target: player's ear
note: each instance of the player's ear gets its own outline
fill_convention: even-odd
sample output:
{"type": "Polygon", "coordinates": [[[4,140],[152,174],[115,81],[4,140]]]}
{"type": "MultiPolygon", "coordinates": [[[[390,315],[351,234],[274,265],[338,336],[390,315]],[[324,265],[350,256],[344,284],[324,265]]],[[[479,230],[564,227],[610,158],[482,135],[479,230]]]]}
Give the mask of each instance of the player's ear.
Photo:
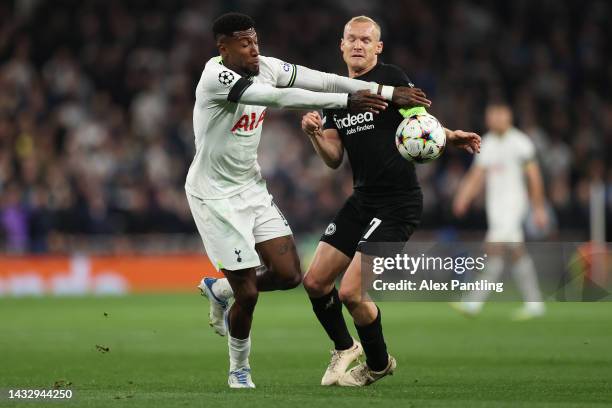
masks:
{"type": "Polygon", "coordinates": [[[375,50],[376,55],[380,55],[382,53],[383,49],[383,42],[381,41],[379,41],[376,47],[376,52],[375,50]]]}
{"type": "Polygon", "coordinates": [[[228,52],[228,49],[226,41],[222,38],[219,38],[217,41],[217,47],[220,54],[222,56],[228,52]]]}

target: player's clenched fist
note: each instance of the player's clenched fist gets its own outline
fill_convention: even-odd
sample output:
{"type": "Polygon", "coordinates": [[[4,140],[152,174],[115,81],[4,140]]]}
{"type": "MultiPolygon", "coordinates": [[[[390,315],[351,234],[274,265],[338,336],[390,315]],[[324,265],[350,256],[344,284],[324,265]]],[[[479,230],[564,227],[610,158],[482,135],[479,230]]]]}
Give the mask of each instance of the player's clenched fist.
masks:
{"type": "Polygon", "coordinates": [[[302,130],[308,135],[313,135],[314,133],[322,128],[322,120],[318,112],[314,111],[313,112],[309,112],[303,116],[302,121],[302,130]]]}

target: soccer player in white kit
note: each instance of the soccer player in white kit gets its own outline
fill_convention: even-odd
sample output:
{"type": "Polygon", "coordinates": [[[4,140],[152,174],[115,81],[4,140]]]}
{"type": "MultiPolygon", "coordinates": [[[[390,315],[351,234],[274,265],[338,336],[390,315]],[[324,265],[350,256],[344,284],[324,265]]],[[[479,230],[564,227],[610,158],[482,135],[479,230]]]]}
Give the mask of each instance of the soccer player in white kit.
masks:
{"type": "MultiPolygon", "coordinates": [[[[525,178],[526,177],[531,195],[531,203],[536,225],[541,228],[548,223],[542,178],[535,155],[535,146],[529,137],[512,125],[512,111],[506,104],[498,103],[487,106],[486,121],[489,132],[483,136],[481,150],[470,170],[461,184],[454,202],[453,209],[456,216],[462,217],[467,210],[471,201],[477,196],[486,178],[486,207],[488,226],[486,237],[488,255],[486,277],[489,281],[497,281],[503,271],[505,251],[509,251],[512,259],[512,272],[524,299],[524,305],[514,316],[514,320],[524,320],[543,315],[546,310],[540,292],[533,261],[523,247],[524,238],[522,226],[529,209],[529,196],[525,178]]],[[[472,315],[479,313],[488,294],[486,291],[472,292],[463,302],[453,304],[465,314],[472,315]]]]}
{"type": "Polygon", "coordinates": [[[377,113],[385,109],[389,99],[400,106],[411,106],[425,98],[420,89],[405,87],[391,87],[320,72],[260,55],[253,19],[243,14],[227,13],[214,21],[213,30],[220,56],[210,59],[206,64],[197,87],[193,117],[196,152],[188,173],[185,187],[190,208],[207,253],[214,266],[225,275],[224,279],[204,278],[199,287],[210,302],[210,323],[219,335],[228,335],[230,366],[228,385],[233,388],[254,388],[249,363],[251,322],[258,295],[262,291],[293,288],[301,282],[302,277],[299,260],[289,225],[272,200],[261,174],[257,159],[257,150],[267,107],[303,109],[340,108],[377,113]]]}

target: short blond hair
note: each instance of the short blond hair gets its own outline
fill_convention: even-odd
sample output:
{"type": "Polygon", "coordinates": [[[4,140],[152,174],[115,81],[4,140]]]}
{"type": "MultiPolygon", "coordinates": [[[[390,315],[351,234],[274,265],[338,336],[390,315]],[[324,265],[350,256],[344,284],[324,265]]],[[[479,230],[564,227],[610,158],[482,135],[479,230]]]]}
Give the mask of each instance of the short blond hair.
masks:
{"type": "Polygon", "coordinates": [[[352,24],[353,23],[371,23],[374,27],[375,29],[378,33],[378,40],[380,40],[381,34],[381,30],[380,26],[376,21],[369,17],[364,15],[360,15],[352,18],[345,24],[343,33],[347,31],[348,26],[352,24]]]}

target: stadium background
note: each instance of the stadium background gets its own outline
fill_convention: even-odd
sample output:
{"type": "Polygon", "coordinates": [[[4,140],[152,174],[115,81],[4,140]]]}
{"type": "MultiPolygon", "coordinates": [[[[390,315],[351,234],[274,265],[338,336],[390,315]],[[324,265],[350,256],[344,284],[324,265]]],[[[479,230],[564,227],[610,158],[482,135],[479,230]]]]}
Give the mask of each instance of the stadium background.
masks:
{"type": "MultiPolygon", "coordinates": [[[[402,1],[392,8],[383,2],[353,1],[300,3],[280,1],[135,1],[123,2],[19,1],[2,3],[0,43],[0,190],[2,194],[2,243],[9,252],[66,252],[78,243],[97,247],[98,237],[119,242],[111,248],[130,248],[124,237],[136,234],[196,234],[182,187],[193,153],[192,109],[194,90],[206,60],[217,52],[210,31],[211,18],[228,9],[241,9],[256,18],[262,53],[329,72],[346,74],[338,48],[344,22],[358,11],[373,16],[383,24],[384,60],[401,66],[435,103],[431,110],[447,127],[483,132],[483,107],[488,100],[503,98],[512,101],[518,124],[536,142],[546,181],[547,194],[560,230],[576,240],[588,239],[589,183],[596,178],[610,186],[612,174],[607,161],[612,140],[611,63],[610,26],[606,22],[611,6],[604,2],[561,1],[471,2],[402,1]]],[[[275,111],[267,119],[259,160],[272,193],[298,236],[320,234],[352,188],[349,167],[336,172],[327,170],[299,129],[300,114],[275,111]]],[[[450,147],[440,161],[417,167],[426,202],[421,230],[485,229],[486,224],[481,204],[463,221],[454,220],[450,211],[451,199],[471,158],[450,147]]],[[[606,207],[609,216],[612,201],[606,207]]]]}
{"type": "MultiPolygon", "coordinates": [[[[385,48],[382,60],[401,66],[433,102],[432,111],[448,128],[484,132],[483,111],[487,100],[510,100],[519,126],[535,141],[555,227],[545,236],[534,234],[531,239],[582,241],[589,240],[593,187],[604,188],[604,213],[595,226],[609,238],[612,207],[612,170],[608,164],[612,142],[612,50],[611,5],[604,1],[417,1],[376,2],[365,0],[313,1],[122,1],[12,0],[0,4],[0,295],[112,293],[190,291],[203,272],[212,273],[201,253],[201,244],[187,206],[183,184],[193,153],[192,111],[195,87],[205,62],[217,52],[210,31],[212,19],[224,11],[239,10],[256,18],[261,53],[328,72],[346,74],[338,48],[344,22],[356,14],[366,14],[381,23],[385,48]]],[[[0,372],[0,386],[48,386],[61,377],[69,378],[92,405],[108,399],[141,398],[146,389],[149,406],[180,401],[188,390],[208,388],[206,376],[214,377],[212,392],[223,391],[226,346],[206,332],[204,306],[194,295],[125,296],[116,298],[0,298],[0,352],[5,363],[0,372]],[[113,352],[103,356],[92,346],[100,341],[111,345],[113,352]],[[183,360],[187,359],[207,366],[206,375],[183,360]],[[79,364],[79,358],[100,372],[98,378],[79,364]],[[156,377],[164,375],[176,384],[172,387],[156,377]],[[147,386],[134,385],[134,376],[147,386]]],[[[490,316],[468,328],[442,305],[413,305],[410,323],[419,330],[406,328],[404,304],[384,305],[391,344],[421,344],[422,350],[404,358],[428,385],[418,389],[416,377],[403,378],[425,403],[478,405],[466,393],[473,392],[488,401],[541,402],[609,404],[602,389],[610,389],[610,308],[606,305],[558,305],[544,325],[515,329],[500,323],[507,306],[493,304],[490,316]],[[467,385],[459,374],[479,370],[467,385]],[[443,342],[450,335],[458,342],[454,346],[443,342]],[[494,372],[485,363],[507,367],[494,372]],[[457,353],[464,353],[466,359],[452,360],[457,353]],[[552,375],[567,368],[553,383],[552,375]],[[485,361],[474,366],[471,357],[485,361]]],[[[339,171],[327,170],[299,129],[301,113],[272,110],[266,118],[259,159],[270,190],[293,228],[306,266],[319,235],[352,189],[350,170],[345,164],[339,171]]],[[[282,354],[309,384],[316,385],[324,360],[325,338],[317,329],[300,288],[292,294],[262,296],[256,320],[255,352],[263,372],[255,380],[282,382],[296,373],[279,369],[267,354],[288,346],[285,327],[301,334],[300,357],[282,354]]],[[[422,226],[414,239],[481,239],[486,227],[482,198],[463,220],[453,218],[449,204],[472,158],[450,147],[439,161],[416,167],[425,198],[422,226]]],[[[267,390],[298,402],[311,401],[318,388],[297,392],[288,386],[267,390]]],[[[359,397],[341,392],[342,404],[359,404],[359,397]]],[[[371,401],[383,401],[381,394],[367,394],[371,401]]],[[[396,403],[407,395],[394,393],[396,403]]]]}

